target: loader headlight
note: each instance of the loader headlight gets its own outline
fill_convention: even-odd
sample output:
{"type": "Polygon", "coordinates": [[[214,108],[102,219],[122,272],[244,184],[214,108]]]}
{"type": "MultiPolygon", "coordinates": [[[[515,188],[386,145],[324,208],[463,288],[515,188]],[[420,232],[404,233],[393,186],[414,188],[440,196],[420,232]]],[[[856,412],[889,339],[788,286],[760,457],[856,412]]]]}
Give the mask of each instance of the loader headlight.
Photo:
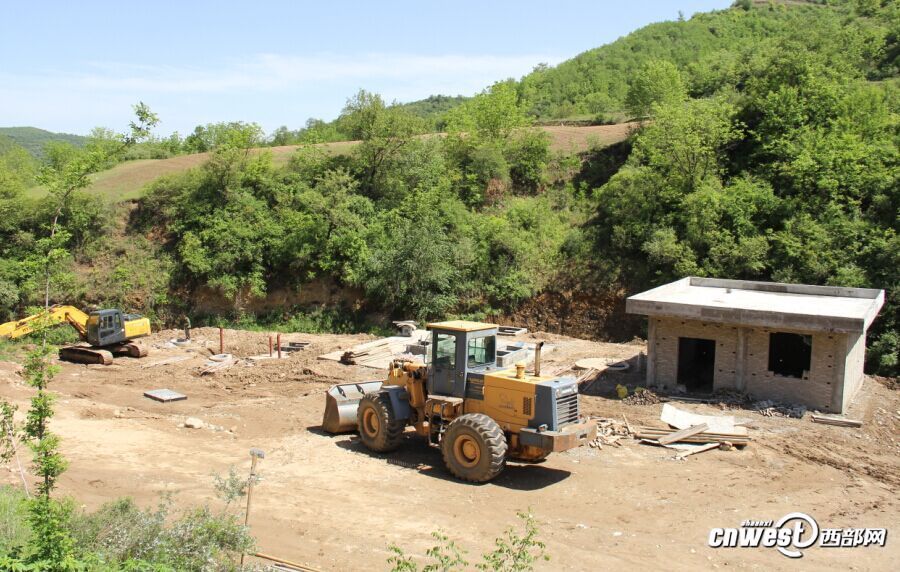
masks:
{"type": "Polygon", "coordinates": [[[573,394],[577,391],[577,387],[573,385],[562,388],[557,388],[555,391],[555,397],[564,397],[573,394]]]}

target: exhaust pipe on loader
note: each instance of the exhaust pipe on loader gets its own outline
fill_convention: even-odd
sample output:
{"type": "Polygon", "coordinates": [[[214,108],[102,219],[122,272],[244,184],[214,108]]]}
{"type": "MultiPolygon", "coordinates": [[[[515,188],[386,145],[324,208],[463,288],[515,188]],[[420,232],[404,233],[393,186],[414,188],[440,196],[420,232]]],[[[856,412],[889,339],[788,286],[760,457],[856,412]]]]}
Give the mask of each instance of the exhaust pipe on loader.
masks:
{"type": "Polygon", "coordinates": [[[380,380],[371,382],[351,383],[334,385],[326,392],[326,405],[323,419],[322,428],[329,433],[340,433],[353,431],[357,429],[357,411],[360,400],[366,394],[379,390],[383,384],[380,380]]]}
{"type": "Polygon", "coordinates": [[[538,378],[541,374],[541,362],[542,348],[545,342],[541,341],[542,342],[537,343],[535,348],[534,367],[534,375],[538,378]]]}

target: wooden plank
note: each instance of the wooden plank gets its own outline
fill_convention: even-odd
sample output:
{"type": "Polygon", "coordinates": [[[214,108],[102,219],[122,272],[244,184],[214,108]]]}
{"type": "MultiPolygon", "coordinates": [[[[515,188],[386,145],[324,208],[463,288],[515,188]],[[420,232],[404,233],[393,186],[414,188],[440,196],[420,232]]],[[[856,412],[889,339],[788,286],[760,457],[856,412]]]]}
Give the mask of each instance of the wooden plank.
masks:
{"type": "Polygon", "coordinates": [[[840,418],[812,414],[811,417],[813,422],[830,425],[849,427],[861,427],[863,423],[862,421],[852,419],[840,418]]]}
{"type": "MultiPolygon", "coordinates": [[[[736,443],[746,443],[750,441],[750,438],[742,435],[717,435],[713,433],[702,433],[700,434],[682,438],[690,441],[685,442],[697,442],[698,439],[702,443],[707,443],[713,440],[728,441],[732,441],[736,443]],[[701,440],[706,438],[706,442],[701,440]]],[[[646,437],[649,439],[658,439],[670,434],[668,433],[661,433],[657,431],[643,431],[639,429],[634,432],[635,436],[642,437],[646,437]]]]}
{"type": "MultiPolygon", "coordinates": [[[[680,442],[691,443],[708,443],[713,442],[718,443],[725,442],[729,442],[736,446],[743,446],[750,443],[750,436],[713,434],[709,433],[702,433],[695,435],[682,438],[680,442]]],[[[652,428],[638,427],[633,436],[638,439],[646,439],[655,442],[662,437],[670,434],[670,431],[656,429],[652,428]]]]}
{"type": "Polygon", "coordinates": [[[676,458],[683,459],[691,455],[714,449],[719,448],[719,443],[710,443],[693,449],[680,452],[676,454],[676,458]]]}
{"type": "MultiPolygon", "coordinates": [[[[659,436],[668,435],[673,431],[668,428],[661,428],[645,426],[641,426],[637,428],[636,432],[641,433],[653,434],[659,436]]],[[[724,433],[711,431],[707,431],[702,435],[707,436],[713,436],[726,437],[738,439],[749,439],[749,435],[734,433],[724,433]]]]}
{"type": "Polygon", "coordinates": [[[690,437],[702,433],[708,429],[708,425],[705,423],[692,426],[663,436],[658,439],[658,442],[662,445],[676,442],[688,437],[690,437]]]}

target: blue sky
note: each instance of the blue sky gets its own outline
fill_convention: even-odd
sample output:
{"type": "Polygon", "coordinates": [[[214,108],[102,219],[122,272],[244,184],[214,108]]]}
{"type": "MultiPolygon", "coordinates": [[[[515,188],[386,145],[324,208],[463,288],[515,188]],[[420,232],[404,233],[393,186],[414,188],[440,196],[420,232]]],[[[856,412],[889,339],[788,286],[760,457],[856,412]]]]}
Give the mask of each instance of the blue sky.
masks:
{"type": "Polygon", "coordinates": [[[123,130],[131,117],[131,104],[143,100],[162,118],[158,133],[190,132],[196,124],[234,120],[255,121],[269,132],[282,124],[297,129],[310,117],[334,119],[349,96],[362,88],[382,94],[387,100],[412,101],[435,93],[472,95],[499,79],[523,76],[540,62],[555,64],[591,48],[607,43],[648,23],[677,18],[679,9],[686,15],[729,6],[731,0],[635,0],[628,2],[558,0],[554,2],[465,0],[451,2],[397,1],[266,2],[154,1],[148,3],[35,1],[5,5],[0,35],[0,126],[31,125],[55,131],[86,133],[96,125],[123,130]]]}

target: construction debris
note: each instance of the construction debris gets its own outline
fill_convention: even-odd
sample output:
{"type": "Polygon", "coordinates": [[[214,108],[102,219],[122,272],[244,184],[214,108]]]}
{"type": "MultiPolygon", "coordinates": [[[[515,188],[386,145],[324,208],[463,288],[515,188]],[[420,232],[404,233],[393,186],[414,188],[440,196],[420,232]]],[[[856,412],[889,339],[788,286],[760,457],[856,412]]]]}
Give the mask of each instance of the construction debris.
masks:
{"type": "Polygon", "coordinates": [[[393,324],[399,329],[401,333],[400,335],[404,337],[412,337],[413,333],[417,330],[417,323],[413,320],[403,320],[399,321],[393,321],[393,324]]]}
{"type": "Polygon", "coordinates": [[[614,445],[621,448],[621,440],[631,434],[630,427],[625,423],[619,422],[618,420],[601,418],[602,419],[594,419],[597,423],[597,437],[588,443],[589,447],[602,449],[604,445],[614,445]]]}
{"type": "MultiPolygon", "coordinates": [[[[718,444],[726,443],[730,446],[741,447],[746,446],[751,440],[747,428],[738,424],[733,416],[715,416],[701,415],[681,410],[669,404],[664,404],[660,419],[678,431],[667,428],[642,426],[637,428],[634,433],[634,437],[649,444],[667,446],[677,449],[676,443],[700,444],[718,444]]],[[[708,450],[715,447],[710,447],[703,450],[708,450]]]]}
{"type": "Polygon", "coordinates": [[[187,396],[168,389],[149,390],[143,394],[145,397],[164,403],[186,400],[187,396]]]}
{"type": "Polygon", "coordinates": [[[807,410],[806,406],[800,405],[789,405],[781,404],[772,400],[754,402],[751,408],[760,414],[769,417],[781,417],[802,418],[805,414],[807,410]]]}
{"type": "Polygon", "coordinates": [[[199,375],[205,375],[214,374],[232,367],[237,363],[233,356],[230,354],[218,354],[210,356],[209,360],[199,369],[199,375]]]}
{"type": "Polygon", "coordinates": [[[637,387],[632,394],[623,398],[623,402],[630,405],[647,405],[658,404],[663,400],[653,391],[645,388],[637,387]]]}
{"type": "Polygon", "coordinates": [[[833,417],[815,414],[811,415],[812,421],[816,423],[831,425],[845,427],[852,427],[856,428],[861,427],[863,423],[862,421],[850,419],[833,417]]]}
{"type": "Polygon", "coordinates": [[[141,369],[145,369],[182,362],[190,359],[195,356],[189,355],[182,355],[169,358],[146,364],[141,365],[141,369]]]}
{"type": "Polygon", "coordinates": [[[529,329],[520,327],[506,326],[500,326],[498,329],[498,335],[503,336],[514,336],[523,335],[527,333],[529,329]]]}
{"type": "Polygon", "coordinates": [[[580,369],[592,369],[602,371],[625,372],[630,368],[629,362],[614,358],[584,358],[575,362],[575,368],[580,369]]]}
{"type": "Polygon", "coordinates": [[[310,346],[312,342],[302,341],[296,341],[294,342],[289,342],[281,344],[281,351],[290,353],[303,350],[310,346]]]}

